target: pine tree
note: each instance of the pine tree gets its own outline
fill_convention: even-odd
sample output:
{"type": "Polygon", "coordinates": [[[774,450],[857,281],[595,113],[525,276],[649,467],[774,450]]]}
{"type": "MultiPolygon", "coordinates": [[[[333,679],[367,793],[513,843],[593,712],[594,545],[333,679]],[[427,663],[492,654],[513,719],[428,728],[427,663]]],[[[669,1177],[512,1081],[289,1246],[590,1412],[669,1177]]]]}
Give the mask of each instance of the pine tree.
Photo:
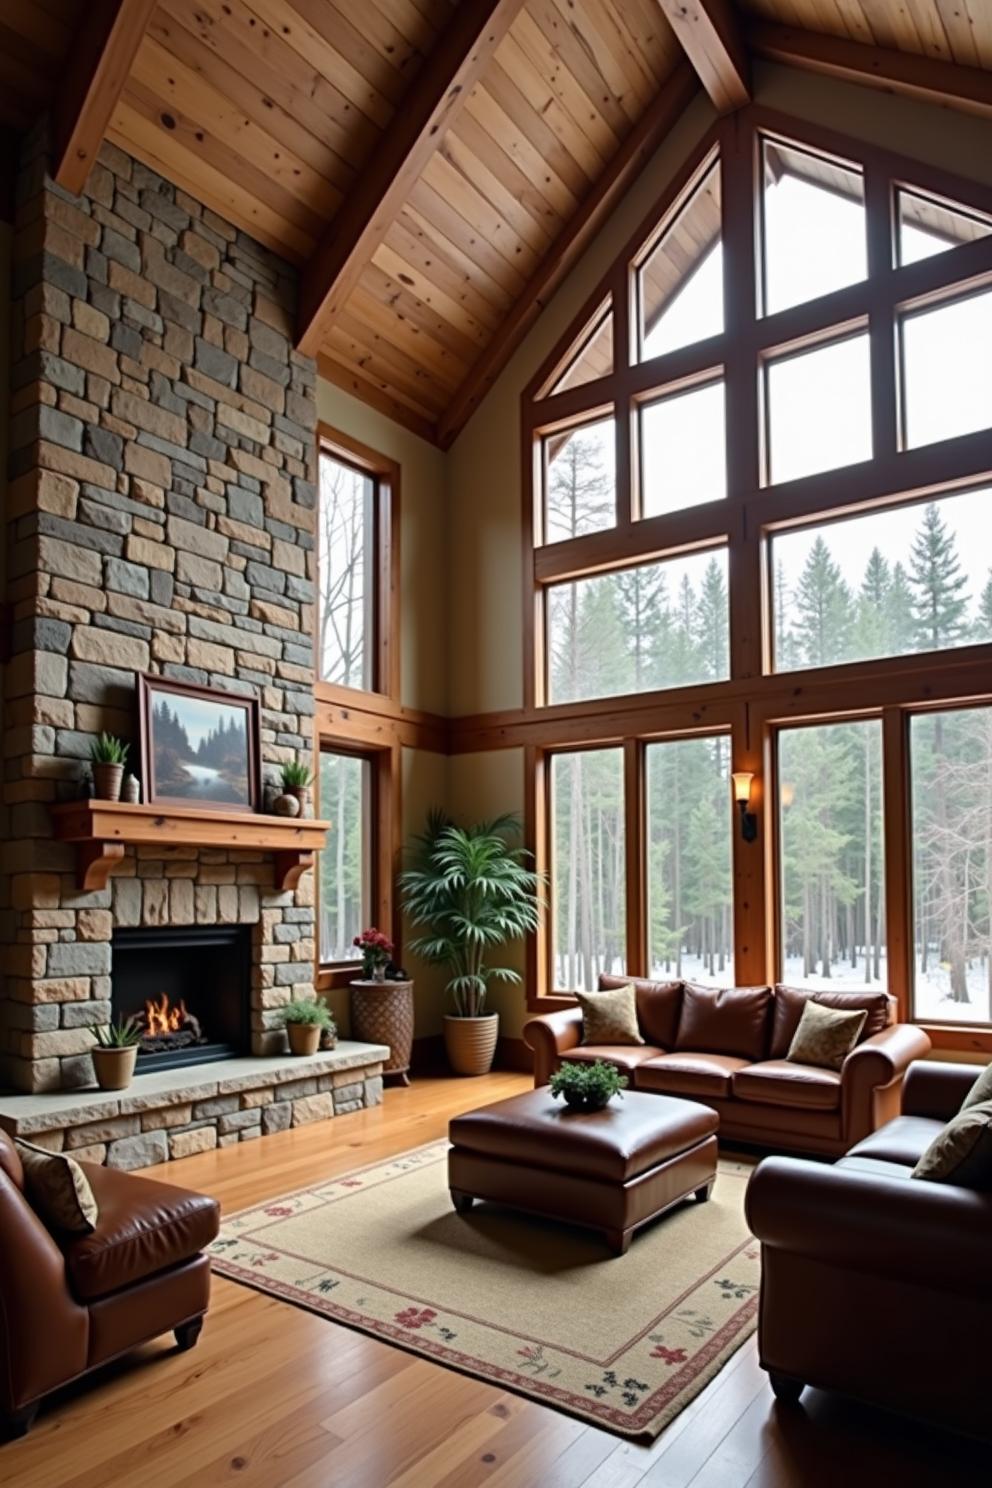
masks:
{"type": "Polygon", "coordinates": [[[886,603],[887,625],[891,655],[902,655],[915,650],[915,628],[913,592],[905,568],[901,562],[896,562],[893,566],[890,586],[886,603]]]}
{"type": "Polygon", "coordinates": [[[949,533],[937,503],[930,503],[926,508],[921,525],[912,544],[909,577],[913,592],[914,634],[917,650],[938,650],[958,644],[965,632],[968,603],[966,575],[962,573],[954,536],[949,533]]]}
{"type": "Polygon", "coordinates": [[[702,677],[721,681],[729,676],[728,642],[729,638],[729,614],[726,582],[722,565],[714,557],[706,566],[692,624],[702,666],[702,677]]]}
{"type": "Polygon", "coordinates": [[[972,628],[972,636],[974,640],[979,641],[992,639],[992,569],[980,596],[976,614],[972,628]]]}
{"type": "Polygon", "coordinates": [[[857,602],[854,629],[855,659],[863,659],[891,655],[889,599],[892,585],[891,567],[876,546],[869,557],[857,602]]]}
{"type": "Polygon", "coordinates": [[[794,632],[802,664],[808,666],[823,666],[844,658],[849,652],[853,618],[852,598],[839,567],[832,557],[824,538],[817,535],[800,576],[795,595],[795,608],[797,615],[794,632]]]}

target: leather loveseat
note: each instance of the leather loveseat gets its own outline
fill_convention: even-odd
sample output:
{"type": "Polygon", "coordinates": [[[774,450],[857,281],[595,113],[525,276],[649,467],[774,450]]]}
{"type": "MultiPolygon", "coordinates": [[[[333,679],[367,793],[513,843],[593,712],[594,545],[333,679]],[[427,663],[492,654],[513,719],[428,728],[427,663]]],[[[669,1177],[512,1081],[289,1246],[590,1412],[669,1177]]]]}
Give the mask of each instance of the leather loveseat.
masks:
{"type": "Polygon", "coordinates": [[[909,1063],[928,1054],[931,1042],[919,1028],[894,1022],[896,1001],[884,992],[809,992],[784,986],[719,989],[678,981],[660,982],[601,975],[600,990],[634,984],[642,1046],[582,1045],[582,1012],[576,1007],[534,1018],[524,1026],[524,1039],[534,1052],[535,1086],[545,1084],[562,1061],[606,1059],[627,1074],[632,1089],[700,1100],[719,1113],[721,1138],[835,1157],[899,1113],[902,1081],[909,1063]],[[864,1009],[868,1012],[860,1041],[839,1072],[786,1061],[786,1055],[809,996],[830,1007],[864,1009]]]}
{"type": "Polygon", "coordinates": [[[220,1206],[207,1196],[104,1167],[81,1163],[100,1210],[92,1233],[53,1236],[25,1197],[23,1166],[14,1144],[0,1131],[0,1438],[26,1432],[44,1395],[166,1331],[174,1331],[181,1350],[194,1346],[209,1301],[210,1267],[203,1249],[217,1236],[220,1206]]]}
{"type": "Polygon", "coordinates": [[[854,1146],[848,1155],[831,1166],[790,1157],[768,1157],[754,1170],[747,1193],[747,1222],[763,1248],[758,1340],[760,1359],[779,1398],[794,1402],[806,1383],[988,1439],[992,1434],[989,1401],[992,1373],[983,1343],[992,1329],[992,1192],[911,1178],[912,1168],[941,1127],[958,1111],[981,1068],[951,1063],[922,1062],[911,1065],[904,1082],[902,1114],[854,1146]]]}

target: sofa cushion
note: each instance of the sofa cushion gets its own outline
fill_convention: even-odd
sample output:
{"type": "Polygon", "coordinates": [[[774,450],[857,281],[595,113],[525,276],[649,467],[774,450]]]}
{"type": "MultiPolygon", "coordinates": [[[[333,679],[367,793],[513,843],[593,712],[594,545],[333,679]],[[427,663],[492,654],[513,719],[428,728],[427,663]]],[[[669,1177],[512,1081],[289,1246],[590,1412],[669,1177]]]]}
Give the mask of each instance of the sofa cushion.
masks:
{"type": "Polygon", "coordinates": [[[575,995],[582,1012],[582,1045],[643,1045],[645,1041],[638,1027],[636,997],[633,985],[627,983],[618,988],[595,992],[578,991],[575,995]]]}
{"type": "Polygon", "coordinates": [[[778,1106],[833,1110],[839,1108],[841,1089],[841,1073],[828,1069],[792,1063],[785,1060],[771,1060],[751,1064],[734,1074],[732,1082],[732,1095],[741,1100],[778,1106]]]}
{"type": "Polygon", "coordinates": [[[965,1097],[961,1107],[962,1112],[973,1106],[992,1100],[992,1064],[989,1064],[977,1078],[965,1097]]]}
{"type": "Polygon", "coordinates": [[[25,1192],[32,1207],[49,1230],[72,1235],[89,1234],[98,1222],[99,1210],[92,1188],[79,1163],[67,1154],[51,1152],[19,1140],[16,1147],[23,1171],[25,1192]]]}
{"type": "Polygon", "coordinates": [[[992,1100],[965,1107],[952,1118],[935,1137],[912,1170],[912,1178],[954,1184],[982,1191],[992,1190],[992,1100]]]}
{"type": "Polygon", "coordinates": [[[652,1045],[629,1046],[609,1045],[581,1045],[565,1052],[561,1057],[563,1062],[593,1062],[600,1060],[610,1063],[628,1075],[644,1060],[656,1057],[665,1051],[652,1045]]]}
{"type": "Polygon", "coordinates": [[[735,1057],[745,1060],[760,1060],[766,1057],[767,1033],[772,991],[769,987],[712,988],[686,982],[684,987],[681,1012],[675,1046],[676,1051],[691,1050],[735,1057]]]}
{"type": "Polygon", "coordinates": [[[117,1170],[83,1164],[101,1212],[94,1231],[84,1237],[71,1237],[62,1245],[72,1291],[80,1301],[90,1301],[116,1291],[195,1256],[217,1236],[219,1225],[219,1204],[210,1197],[117,1170]]]}
{"type": "Polygon", "coordinates": [[[867,1017],[866,1010],[842,1010],[825,1007],[810,1000],[806,1005],[786,1057],[788,1061],[823,1069],[840,1070],[845,1059],[857,1042],[867,1017]]]}
{"type": "Polygon", "coordinates": [[[828,990],[808,991],[778,984],[773,991],[772,1026],[768,1057],[772,1059],[786,1058],[806,1004],[811,999],[821,1006],[845,1010],[865,1010],[868,1014],[858,1042],[883,1031],[895,1021],[896,1000],[885,992],[836,992],[828,990]]]}
{"type": "Polygon", "coordinates": [[[637,1089],[675,1095],[696,1096],[702,1098],[730,1097],[732,1080],[737,1071],[746,1067],[747,1061],[733,1056],[687,1051],[678,1051],[647,1060],[638,1065],[634,1073],[634,1084],[637,1089]]]}
{"type": "Polygon", "coordinates": [[[599,978],[600,990],[608,990],[631,984],[634,986],[637,1006],[637,1016],[640,1032],[649,1043],[666,1050],[674,1048],[677,1033],[683,990],[683,981],[658,981],[624,978],[601,974],[599,978]]]}
{"type": "Polygon", "coordinates": [[[944,1123],[932,1118],[906,1115],[895,1118],[851,1147],[847,1157],[863,1157],[901,1164],[909,1168],[913,1167],[938,1133],[943,1129],[944,1123]]]}

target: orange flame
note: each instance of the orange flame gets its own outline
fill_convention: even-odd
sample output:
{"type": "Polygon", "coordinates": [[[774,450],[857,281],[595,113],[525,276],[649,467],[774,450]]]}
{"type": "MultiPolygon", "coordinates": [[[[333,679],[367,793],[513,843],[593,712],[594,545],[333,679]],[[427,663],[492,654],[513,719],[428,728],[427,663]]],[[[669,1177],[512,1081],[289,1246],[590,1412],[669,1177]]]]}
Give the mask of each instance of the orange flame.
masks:
{"type": "Polygon", "coordinates": [[[176,1006],[171,1006],[168,993],[163,993],[158,1001],[146,1000],[145,1006],[146,1036],[153,1036],[178,1032],[182,1030],[188,1015],[185,1003],[182,999],[176,1006]]]}

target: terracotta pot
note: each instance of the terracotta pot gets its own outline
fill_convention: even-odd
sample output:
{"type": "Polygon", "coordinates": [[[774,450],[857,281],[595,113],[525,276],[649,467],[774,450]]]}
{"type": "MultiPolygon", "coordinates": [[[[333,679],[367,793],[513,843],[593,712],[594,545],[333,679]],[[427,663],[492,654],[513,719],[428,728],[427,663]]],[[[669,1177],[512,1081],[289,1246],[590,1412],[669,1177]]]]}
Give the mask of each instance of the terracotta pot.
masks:
{"type": "Polygon", "coordinates": [[[499,1018],[496,1012],[478,1017],[457,1017],[449,1015],[444,1016],[444,1037],[447,1056],[452,1069],[457,1074],[474,1076],[488,1073],[491,1068],[497,1043],[499,1018]]]}
{"type": "Polygon", "coordinates": [[[125,767],[121,764],[99,763],[94,762],[92,766],[95,799],[110,801],[119,801],[125,767]]]}
{"type": "Polygon", "coordinates": [[[286,1025],[290,1049],[294,1055],[312,1055],[318,1052],[321,1040],[321,1025],[313,1024],[290,1023],[286,1025]]]}
{"type": "Polygon", "coordinates": [[[127,1047],[119,1048],[95,1047],[92,1051],[92,1057],[97,1083],[101,1090],[120,1090],[128,1087],[133,1078],[138,1051],[137,1044],[127,1047]]]}

